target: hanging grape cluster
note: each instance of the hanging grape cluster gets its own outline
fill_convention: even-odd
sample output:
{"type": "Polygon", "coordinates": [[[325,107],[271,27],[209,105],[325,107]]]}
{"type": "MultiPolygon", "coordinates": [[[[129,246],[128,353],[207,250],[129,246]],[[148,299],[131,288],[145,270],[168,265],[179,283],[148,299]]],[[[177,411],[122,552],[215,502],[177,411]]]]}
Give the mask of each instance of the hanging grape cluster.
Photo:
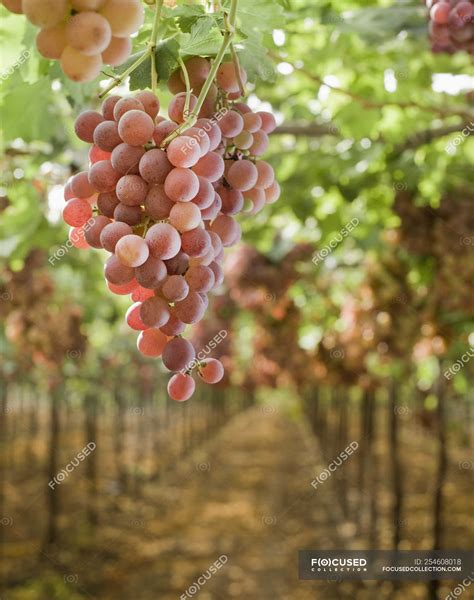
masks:
{"type": "Polygon", "coordinates": [[[474,55],[474,0],[426,0],[430,18],[429,31],[433,51],[453,53],[460,50],[464,50],[474,55]]]}
{"type": "Polygon", "coordinates": [[[64,74],[74,82],[86,82],[94,80],[100,73],[103,65],[118,66],[124,63],[131,54],[132,44],[130,36],[138,31],[144,20],[144,9],[141,0],[2,0],[5,7],[13,13],[24,14],[31,23],[40,28],[36,40],[37,49],[42,56],[51,60],[59,60],[64,74]]]}
{"type": "MultiPolygon", "coordinates": [[[[82,140],[91,144],[89,169],[74,176],[66,185],[63,218],[71,226],[70,239],[77,248],[102,248],[111,253],[105,265],[105,277],[110,291],[119,294],[131,294],[133,303],[126,315],[128,325],[139,332],[138,349],[145,356],[162,358],[165,367],[175,373],[167,387],[174,400],[188,400],[196,387],[190,372],[194,367],[206,383],[217,383],[224,375],[222,364],[213,358],[197,363],[195,348],[182,334],[187,326],[201,321],[208,306],[208,293],[223,282],[224,249],[240,241],[241,231],[235,216],[243,211],[254,214],[279,197],[279,189],[271,165],[258,158],[268,148],[268,135],[276,127],[273,115],[266,112],[254,112],[240,100],[239,81],[246,78],[243,68],[239,79],[233,62],[221,64],[216,77],[216,97],[212,105],[204,103],[192,128],[185,123],[199,101],[190,91],[177,93],[168,105],[168,118],[159,115],[160,103],[155,94],[145,90],[132,97],[109,96],[102,105],[102,112],[87,111],[78,116],[75,126],[76,135],[82,140]]],[[[203,85],[210,72],[209,60],[197,57],[186,62],[186,72],[196,89],[203,85]]]]}

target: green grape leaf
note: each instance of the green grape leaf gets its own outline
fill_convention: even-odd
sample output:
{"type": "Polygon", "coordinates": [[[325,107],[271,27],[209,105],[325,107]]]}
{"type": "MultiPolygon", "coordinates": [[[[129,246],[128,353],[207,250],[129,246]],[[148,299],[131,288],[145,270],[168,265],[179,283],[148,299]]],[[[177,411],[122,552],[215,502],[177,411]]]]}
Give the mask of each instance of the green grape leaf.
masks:
{"type": "Polygon", "coordinates": [[[193,5],[184,5],[177,7],[171,11],[171,16],[176,18],[180,28],[182,32],[189,33],[196,22],[200,18],[206,15],[205,10],[203,6],[193,5]]]}
{"type": "Polygon", "coordinates": [[[158,79],[160,82],[167,81],[172,73],[178,68],[179,44],[175,38],[171,38],[158,44],[155,52],[156,60],[156,67],[158,75],[158,79]]]}
{"type": "Polygon", "coordinates": [[[4,141],[8,141],[19,137],[28,142],[38,139],[49,139],[51,132],[50,114],[54,99],[49,78],[45,77],[33,84],[23,81],[16,72],[9,80],[9,85],[1,103],[4,141]]]}
{"type": "Polygon", "coordinates": [[[254,33],[270,32],[279,28],[284,27],[285,22],[283,9],[281,5],[277,5],[271,0],[240,0],[238,8],[237,19],[238,28],[245,34],[250,36],[254,33]]]}
{"type": "Polygon", "coordinates": [[[218,26],[214,18],[210,17],[199,18],[192,27],[190,34],[185,34],[181,50],[181,55],[195,56],[200,55],[211,56],[217,54],[222,43],[222,35],[218,26]]]}

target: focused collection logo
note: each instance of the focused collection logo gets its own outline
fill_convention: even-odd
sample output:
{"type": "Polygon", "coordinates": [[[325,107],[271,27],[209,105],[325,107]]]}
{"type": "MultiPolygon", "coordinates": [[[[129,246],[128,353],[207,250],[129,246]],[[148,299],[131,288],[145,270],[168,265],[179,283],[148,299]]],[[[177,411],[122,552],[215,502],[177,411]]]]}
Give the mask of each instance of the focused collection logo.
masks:
{"type": "Polygon", "coordinates": [[[367,560],[364,558],[322,558],[320,557],[311,559],[311,572],[367,572],[367,560]]]}

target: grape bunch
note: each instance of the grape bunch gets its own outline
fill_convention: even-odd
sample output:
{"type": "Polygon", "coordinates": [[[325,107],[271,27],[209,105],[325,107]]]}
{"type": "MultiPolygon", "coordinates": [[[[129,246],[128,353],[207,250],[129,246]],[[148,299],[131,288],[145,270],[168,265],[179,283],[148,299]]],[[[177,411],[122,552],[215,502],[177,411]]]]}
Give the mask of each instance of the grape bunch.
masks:
{"type": "Polygon", "coordinates": [[[138,31],[144,20],[144,9],[140,0],[2,0],[3,5],[13,13],[24,14],[30,22],[40,28],[36,38],[37,49],[42,56],[51,60],[59,60],[64,74],[70,79],[76,82],[88,82],[93,80],[100,74],[103,64],[118,66],[124,63],[131,54],[132,44],[130,36],[138,31]]]}
{"type": "MultiPolygon", "coordinates": [[[[138,332],[138,350],[147,357],[162,357],[164,367],[175,373],[168,385],[169,396],[178,401],[187,400],[194,391],[193,369],[207,383],[217,383],[224,375],[222,363],[211,358],[198,362],[193,344],[182,337],[185,327],[201,321],[208,306],[208,293],[223,282],[224,249],[240,241],[241,231],[235,216],[242,211],[247,200],[249,214],[254,214],[277,199],[279,192],[272,167],[266,162],[256,158],[267,149],[269,134],[275,126],[274,117],[268,112],[253,113],[242,101],[234,104],[224,95],[231,79],[224,64],[225,78],[217,78],[222,104],[214,117],[199,117],[191,128],[186,126],[186,118],[196,105],[195,95],[179,92],[168,105],[168,118],[159,115],[160,101],[151,91],[142,91],[131,97],[109,96],[102,105],[102,112],[86,111],[77,118],[74,128],[78,137],[92,145],[89,153],[90,169],[75,175],[65,186],[64,221],[71,226],[70,241],[78,248],[102,248],[111,253],[105,265],[105,276],[109,289],[116,294],[130,294],[133,302],[126,315],[127,324],[138,332]]],[[[188,60],[189,71],[199,82],[198,74],[188,60]]]]}
{"type": "Polygon", "coordinates": [[[464,50],[474,55],[474,0],[426,0],[430,18],[429,31],[433,51],[453,53],[460,50],[464,50]]]}

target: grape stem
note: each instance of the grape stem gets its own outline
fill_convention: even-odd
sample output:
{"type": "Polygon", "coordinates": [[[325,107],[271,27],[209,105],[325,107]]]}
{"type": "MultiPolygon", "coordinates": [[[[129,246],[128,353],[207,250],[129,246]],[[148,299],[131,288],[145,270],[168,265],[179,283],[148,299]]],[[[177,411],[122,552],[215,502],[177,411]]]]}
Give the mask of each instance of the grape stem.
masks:
{"type": "Polygon", "coordinates": [[[162,148],[167,146],[171,141],[177,137],[184,131],[195,124],[198,118],[199,113],[202,107],[217,73],[219,67],[223,60],[226,53],[231,45],[235,32],[235,21],[236,17],[238,0],[231,0],[230,14],[224,13],[225,32],[224,31],[222,44],[216,57],[212,64],[210,71],[198,97],[197,103],[193,111],[188,114],[185,121],[164,140],[160,146],[162,148]]]}
{"type": "Polygon", "coordinates": [[[240,63],[238,55],[236,51],[233,43],[231,43],[230,48],[235,70],[240,93],[243,98],[246,94],[245,86],[242,80],[241,73],[240,63]]]}
{"type": "Polygon", "coordinates": [[[185,81],[186,89],[186,96],[184,108],[183,112],[184,116],[189,114],[189,109],[192,90],[190,85],[190,81],[188,72],[184,62],[180,56],[178,56],[178,61],[182,70],[185,81]]]}
{"type": "Polygon", "coordinates": [[[155,7],[155,12],[151,37],[147,45],[147,49],[124,72],[117,76],[113,77],[112,82],[97,96],[101,99],[116,87],[124,82],[124,80],[144,62],[150,57],[151,59],[151,79],[152,91],[156,93],[157,82],[156,61],[155,51],[158,37],[158,30],[162,7],[164,0],[156,0],[155,7]]]}

